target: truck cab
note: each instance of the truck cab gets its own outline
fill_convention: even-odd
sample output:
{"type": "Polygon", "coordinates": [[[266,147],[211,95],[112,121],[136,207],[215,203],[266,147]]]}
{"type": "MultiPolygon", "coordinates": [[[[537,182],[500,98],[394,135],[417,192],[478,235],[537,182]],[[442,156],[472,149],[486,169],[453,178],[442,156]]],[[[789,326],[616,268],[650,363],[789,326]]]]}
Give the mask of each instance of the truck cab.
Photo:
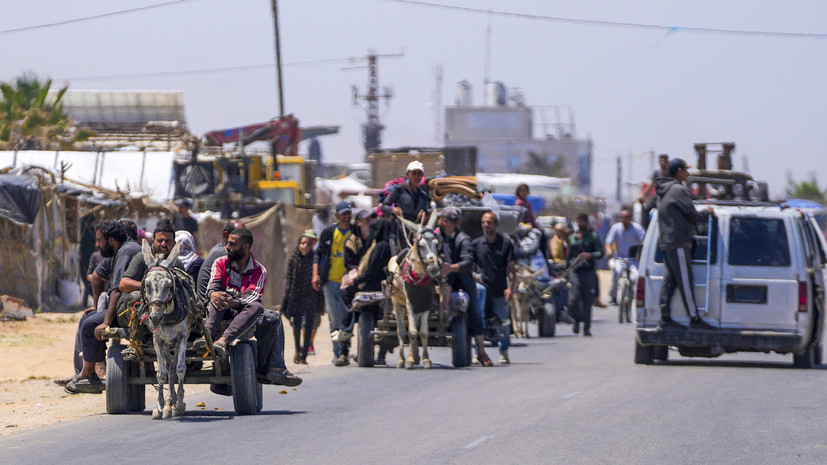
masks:
{"type": "Polygon", "coordinates": [[[824,313],[824,287],[827,259],[821,235],[814,217],[810,214],[778,204],[743,202],[695,202],[698,209],[713,205],[716,216],[696,229],[692,253],[692,265],[694,298],[705,321],[716,328],[712,330],[689,329],[689,317],[677,290],[670,303],[671,318],[688,329],[657,329],[660,318],[659,295],[664,272],[663,255],[658,246],[658,225],[656,215],[652,220],[641,250],[635,307],[636,339],[635,363],[647,363],[668,358],[668,347],[675,347],[683,356],[716,357],[724,353],[745,351],[793,353],[795,367],[810,368],[821,362],[824,313]]]}

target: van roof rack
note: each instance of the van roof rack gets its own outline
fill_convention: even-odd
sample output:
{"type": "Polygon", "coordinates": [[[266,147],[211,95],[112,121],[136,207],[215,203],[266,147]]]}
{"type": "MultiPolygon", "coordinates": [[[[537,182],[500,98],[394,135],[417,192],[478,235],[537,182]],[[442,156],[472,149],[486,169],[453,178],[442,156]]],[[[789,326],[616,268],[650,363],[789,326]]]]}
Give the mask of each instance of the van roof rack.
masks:
{"type": "Polygon", "coordinates": [[[732,206],[767,207],[777,207],[783,209],[791,207],[784,201],[760,201],[738,200],[727,200],[705,199],[695,200],[692,203],[705,205],[732,206]]]}

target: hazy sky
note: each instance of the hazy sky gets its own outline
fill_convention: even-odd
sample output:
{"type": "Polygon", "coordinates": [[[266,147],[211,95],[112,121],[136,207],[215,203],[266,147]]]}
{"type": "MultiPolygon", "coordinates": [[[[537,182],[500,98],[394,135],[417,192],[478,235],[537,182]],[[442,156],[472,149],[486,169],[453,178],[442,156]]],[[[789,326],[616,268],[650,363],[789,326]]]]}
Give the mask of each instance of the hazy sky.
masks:
{"type": "MultiPolygon", "coordinates": [[[[649,150],[685,157],[693,163],[692,143],[703,141],[736,141],[735,167],[741,170],[743,154],[749,157],[749,170],[756,178],[768,180],[774,196],[783,193],[788,168],[798,181],[815,174],[825,183],[827,93],[824,88],[827,36],[809,38],[697,32],[680,27],[827,34],[827,1],[727,0],[680,2],[597,0],[586,1],[466,1],[430,0],[434,3],[542,16],[668,26],[679,29],[650,29],[552,21],[484,14],[385,0],[279,0],[286,110],[306,125],[341,125],[340,135],[321,138],[327,160],[362,161],[361,128],[365,112],[351,105],[351,85],[366,89],[367,71],[343,71],[362,62],[348,62],[372,49],[384,54],[404,51],[404,58],[379,59],[380,84],[393,87],[395,95],[388,106],[383,103],[384,146],[436,145],[434,126],[435,65],[443,66],[442,104],[453,105],[455,84],[465,78],[473,84],[475,104],[482,101],[487,26],[491,25],[490,78],[524,90],[528,105],[572,105],[578,137],[590,137],[594,143],[593,185],[597,194],[614,195],[616,155],[638,154],[631,174],[638,180],[649,175],[649,150]]],[[[183,90],[189,127],[196,133],[266,120],[278,114],[275,72],[274,64],[273,25],[270,0],[194,0],[117,16],[17,32],[4,31],[160,3],[156,1],[46,0],[5,4],[0,21],[0,79],[7,80],[27,70],[70,84],[70,89],[135,90],[183,90]],[[155,74],[231,67],[249,67],[231,71],[210,71],[163,75],[155,74]]]]}

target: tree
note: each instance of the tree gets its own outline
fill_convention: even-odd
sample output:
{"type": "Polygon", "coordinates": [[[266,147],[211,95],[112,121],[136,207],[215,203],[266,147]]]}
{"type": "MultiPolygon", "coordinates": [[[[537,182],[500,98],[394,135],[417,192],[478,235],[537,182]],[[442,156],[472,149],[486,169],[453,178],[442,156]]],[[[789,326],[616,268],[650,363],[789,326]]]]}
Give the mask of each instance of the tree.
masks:
{"type": "Polygon", "coordinates": [[[827,190],[821,190],[817,180],[814,175],[812,175],[810,181],[795,182],[793,179],[789,179],[786,191],[787,198],[805,199],[817,202],[823,205],[827,202],[827,190]]]}
{"type": "Polygon", "coordinates": [[[544,157],[533,151],[527,151],[528,159],[515,169],[515,173],[524,174],[532,174],[555,177],[566,177],[565,164],[565,160],[562,156],[558,156],[555,160],[550,162],[544,157]]]}
{"type": "Polygon", "coordinates": [[[8,150],[66,150],[71,149],[74,143],[83,141],[94,135],[93,131],[74,127],[70,118],[64,111],[61,101],[68,87],[61,88],[53,97],[48,98],[52,80],[41,81],[35,74],[26,73],[10,82],[0,82],[0,148],[8,150]]]}

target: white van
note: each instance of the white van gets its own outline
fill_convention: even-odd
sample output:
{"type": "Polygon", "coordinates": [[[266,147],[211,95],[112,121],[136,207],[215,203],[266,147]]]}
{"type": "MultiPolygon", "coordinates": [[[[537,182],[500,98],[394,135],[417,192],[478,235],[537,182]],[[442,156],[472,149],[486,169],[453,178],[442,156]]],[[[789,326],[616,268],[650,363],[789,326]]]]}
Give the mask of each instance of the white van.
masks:
{"type": "MultiPolygon", "coordinates": [[[[810,368],[821,363],[824,314],[824,286],[827,260],[823,238],[812,214],[788,208],[784,204],[721,202],[695,202],[699,211],[712,204],[716,214],[708,236],[709,223],[697,226],[692,262],[695,300],[699,308],[706,308],[705,321],[715,326],[715,330],[656,328],[661,315],[658,302],[664,267],[662,254],[658,248],[658,221],[653,218],[640,251],[639,277],[636,286],[636,334],[635,363],[649,364],[656,360],[667,360],[669,346],[674,347],[685,357],[715,357],[728,352],[746,351],[792,353],[795,367],[810,368]],[[712,246],[707,251],[707,236],[712,246]]],[[[689,318],[677,288],[670,306],[672,319],[688,328],[689,318]]]]}

